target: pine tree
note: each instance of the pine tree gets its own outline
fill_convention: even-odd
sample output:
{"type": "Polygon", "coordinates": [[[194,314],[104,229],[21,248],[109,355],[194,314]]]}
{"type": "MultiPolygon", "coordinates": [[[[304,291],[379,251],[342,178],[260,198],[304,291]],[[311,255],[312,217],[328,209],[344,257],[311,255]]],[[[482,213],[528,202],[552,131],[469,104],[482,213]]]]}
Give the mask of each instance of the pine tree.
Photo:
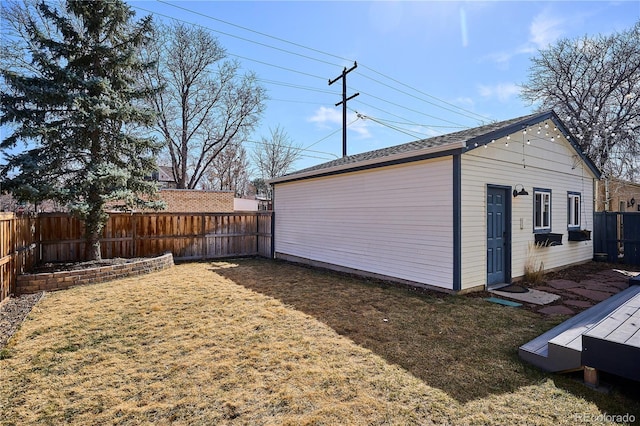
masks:
{"type": "Polygon", "coordinates": [[[9,189],[19,200],[35,202],[50,199],[63,203],[85,223],[86,259],[100,260],[100,237],[108,216],[104,209],[107,203],[130,207],[160,207],[158,203],[150,202],[156,192],[156,185],[145,179],[155,168],[155,157],[160,147],[152,138],[136,136],[135,130],[148,126],[154,119],[150,111],[140,107],[139,101],[150,96],[155,89],[141,86],[137,77],[148,65],[141,62],[138,54],[140,47],[149,41],[152,33],[152,22],[149,16],[133,24],[134,12],[121,0],[93,2],[67,0],[63,11],[41,2],[38,6],[41,15],[47,24],[47,32],[33,20],[26,20],[24,31],[27,36],[25,56],[30,57],[33,72],[3,67],[0,71],[4,81],[0,103],[0,124],[11,126],[12,133],[0,143],[6,162],[2,166],[2,189],[9,189]],[[18,142],[24,142],[28,149],[14,154],[18,142]]]}

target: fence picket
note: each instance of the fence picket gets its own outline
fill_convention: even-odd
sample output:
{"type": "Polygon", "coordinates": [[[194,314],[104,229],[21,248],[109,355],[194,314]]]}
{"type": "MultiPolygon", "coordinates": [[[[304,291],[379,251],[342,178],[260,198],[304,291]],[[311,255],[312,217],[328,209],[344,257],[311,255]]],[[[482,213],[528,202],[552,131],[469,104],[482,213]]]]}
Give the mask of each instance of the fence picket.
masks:
{"type": "Polygon", "coordinates": [[[1,302],[15,292],[16,279],[17,275],[30,270],[36,261],[37,247],[35,243],[36,239],[36,219],[29,217],[17,217],[12,213],[0,213],[0,302],[1,302]]]}
{"type": "MultiPolygon", "coordinates": [[[[106,258],[121,257],[126,258],[155,256],[171,250],[176,260],[221,258],[235,256],[255,256],[272,257],[272,212],[262,212],[240,213],[208,213],[186,214],[164,213],[112,213],[103,231],[101,246],[102,255],[106,258]]],[[[84,254],[83,226],[81,221],[67,214],[55,213],[42,214],[37,217],[17,217],[12,213],[0,213],[0,301],[14,293],[16,275],[30,271],[35,263],[82,261],[84,254]]]]}

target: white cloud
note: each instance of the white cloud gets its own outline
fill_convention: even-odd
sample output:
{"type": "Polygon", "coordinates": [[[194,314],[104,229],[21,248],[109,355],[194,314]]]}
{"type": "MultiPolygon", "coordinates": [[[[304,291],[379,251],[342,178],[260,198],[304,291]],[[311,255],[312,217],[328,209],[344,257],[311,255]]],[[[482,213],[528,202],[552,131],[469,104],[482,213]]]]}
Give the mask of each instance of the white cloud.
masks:
{"type": "Polygon", "coordinates": [[[504,103],[508,101],[512,97],[520,93],[520,87],[513,83],[500,83],[495,85],[478,85],[478,91],[480,95],[485,98],[497,98],[497,100],[504,103]]]}
{"type": "Polygon", "coordinates": [[[461,105],[465,107],[466,108],[470,108],[475,106],[475,104],[474,100],[470,97],[458,97],[453,100],[453,104],[461,105]]]}
{"type": "MultiPolygon", "coordinates": [[[[317,124],[318,127],[324,129],[334,129],[338,126],[342,127],[342,109],[321,107],[307,120],[317,124]]],[[[347,118],[348,130],[356,133],[363,139],[372,137],[369,128],[369,121],[358,119],[357,115],[352,112],[347,112],[347,118]]]]}
{"type": "Polygon", "coordinates": [[[509,62],[510,60],[514,55],[514,53],[507,52],[501,51],[503,52],[497,52],[486,55],[482,58],[481,57],[481,61],[485,61],[485,60],[499,64],[504,64],[509,62]]]}
{"type": "Polygon", "coordinates": [[[342,113],[334,108],[329,108],[322,106],[317,110],[313,116],[307,120],[311,122],[317,123],[319,127],[326,128],[331,128],[331,124],[342,124],[342,113]]]}
{"type": "Polygon", "coordinates": [[[548,8],[535,16],[529,26],[529,36],[527,41],[516,47],[511,50],[497,52],[489,54],[483,57],[482,60],[487,60],[495,63],[501,66],[506,66],[514,56],[524,54],[531,54],[535,53],[540,49],[546,48],[564,35],[565,20],[560,18],[558,14],[553,12],[548,8]]]}
{"type": "Polygon", "coordinates": [[[537,49],[542,49],[553,43],[565,33],[562,28],[564,25],[564,20],[562,19],[556,14],[546,9],[542,12],[535,16],[529,28],[530,34],[530,43],[537,49]]]}

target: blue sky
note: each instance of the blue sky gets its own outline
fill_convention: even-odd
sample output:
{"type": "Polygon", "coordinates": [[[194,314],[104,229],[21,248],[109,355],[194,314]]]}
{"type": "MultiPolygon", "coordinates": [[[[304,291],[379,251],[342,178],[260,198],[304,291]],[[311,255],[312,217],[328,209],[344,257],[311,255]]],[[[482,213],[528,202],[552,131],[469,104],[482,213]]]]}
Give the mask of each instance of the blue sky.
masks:
{"type": "Polygon", "coordinates": [[[238,59],[245,70],[255,71],[270,96],[261,126],[251,138],[256,141],[269,134],[269,129],[280,125],[295,142],[308,150],[294,166],[298,169],[336,158],[342,154],[342,109],[333,105],[341,100],[341,81],[329,86],[327,82],[358,61],[358,68],[347,75],[347,96],[359,92],[359,96],[348,102],[348,154],[354,154],[479,125],[484,121],[502,120],[530,113],[535,108],[520,99],[518,85],[526,81],[531,57],[559,38],[608,33],[629,28],[640,19],[640,1],[586,1],[524,2],[520,1],[460,2],[361,2],[181,1],[148,1],[129,1],[140,17],[153,11],[158,20],[167,21],[173,18],[208,28],[227,50],[230,58],[238,59]]]}

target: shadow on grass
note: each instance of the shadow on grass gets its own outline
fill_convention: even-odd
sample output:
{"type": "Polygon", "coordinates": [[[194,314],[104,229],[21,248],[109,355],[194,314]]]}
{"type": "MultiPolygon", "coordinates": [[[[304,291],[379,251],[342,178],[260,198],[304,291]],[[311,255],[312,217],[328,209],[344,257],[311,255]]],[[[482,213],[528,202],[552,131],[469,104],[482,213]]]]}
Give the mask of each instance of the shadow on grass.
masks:
{"type": "Polygon", "coordinates": [[[440,389],[462,403],[496,394],[513,392],[524,386],[534,385],[551,378],[556,385],[595,403],[608,413],[625,408],[638,409],[640,404],[630,404],[622,395],[604,395],[587,388],[573,378],[546,374],[521,361],[517,354],[517,347],[559,323],[560,319],[549,319],[527,310],[491,304],[474,295],[455,296],[431,292],[419,292],[378,281],[266,259],[244,259],[233,262],[235,267],[212,267],[214,271],[240,285],[276,299],[323,322],[342,335],[382,357],[389,362],[400,366],[432,387],[440,389]]]}
{"type": "Polygon", "coordinates": [[[450,296],[433,292],[420,294],[383,283],[276,261],[257,259],[236,260],[237,268],[214,268],[215,272],[245,287],[274,298],[327,324],[337,332],[387,360],[404,368],[430,386],[443,390],[461,402],[484,397],[489,394],[507,392],[538,382],[544,378],[542,374],[518,360],[517,347],[552,326],[533,313],[491,304],[477,297],[450,296]]]}

